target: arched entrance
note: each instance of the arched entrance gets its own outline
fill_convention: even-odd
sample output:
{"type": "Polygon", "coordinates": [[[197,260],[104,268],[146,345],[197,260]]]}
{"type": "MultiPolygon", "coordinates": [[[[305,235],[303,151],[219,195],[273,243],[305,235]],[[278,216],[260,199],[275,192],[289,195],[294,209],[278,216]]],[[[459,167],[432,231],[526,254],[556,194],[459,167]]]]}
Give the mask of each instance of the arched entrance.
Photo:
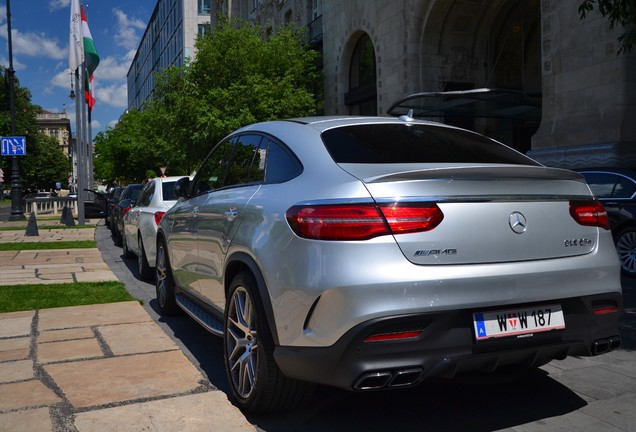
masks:
{"type": "Polygon", "coordinates": [[[345,103],[349,110],[349,114],[356,115],[377,115],[377,94],[376,61],[374,46],[368,34],[362,32],[352,52],[349,69],[349,90],[345,95],[345,103]]]}
{"type": "MultiPolygon", "coordinates": [[[[438,0],[426,11],[421,40],[421,54],[422,92],[453,92],[484,88],[509,90],[522,96],[523,102],[527,96],[540,102],[541,90],[541,68],[540,9],[539,0],[449,1],[438,0]]],[[[437,120],[478,131],[501,141],[524,153],[531,149],[531,138],[538,128],[540,120],[540,109],[529,115],[521,109],[516,110],[508,105],[504,108],[493,103],[488,111],[476,108],[472,112],[465,104],[460,111],[456,109],[458,101],[454,99],[445,106],[437,106],[435,111],[443,113],[437,120]]],[[[465,97],[464,104],[478,103],[465,97]]]]}

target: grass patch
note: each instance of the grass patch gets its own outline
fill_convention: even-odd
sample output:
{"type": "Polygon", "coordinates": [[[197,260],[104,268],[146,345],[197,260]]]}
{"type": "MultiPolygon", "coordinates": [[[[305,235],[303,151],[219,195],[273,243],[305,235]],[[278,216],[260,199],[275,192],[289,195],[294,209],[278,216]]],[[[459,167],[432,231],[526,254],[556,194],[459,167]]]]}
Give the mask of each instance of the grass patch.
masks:
{"type": "MultiPolygon", "coordinates": [[[[77,225],[73,226],[59,225],[38,225],[38,229],[42,229],[46,230],[53,229],[92,229],[96,228],[95,225],[77,225]]],[[[0,227],[0,231],[17,231],[24,230],[28,227],[26,226],[10,226],[0,227]]]]}
{"type": "Polygon", "coordinates": [[[57,284],[43,284],[0,286],[0,313],[29,310],[108,303],[136,300],[126,291],[124,283],[113,281],[111,282],[71,283],[57,284]]]}
{"type": "Polygon", "coordinates": [[[98,248],[95,240],[77,240],[75,241],[61,241],[39,242],[2,243],[0,243],[0,251],[12,251],[35,250],[66,249],[98,248]]]}

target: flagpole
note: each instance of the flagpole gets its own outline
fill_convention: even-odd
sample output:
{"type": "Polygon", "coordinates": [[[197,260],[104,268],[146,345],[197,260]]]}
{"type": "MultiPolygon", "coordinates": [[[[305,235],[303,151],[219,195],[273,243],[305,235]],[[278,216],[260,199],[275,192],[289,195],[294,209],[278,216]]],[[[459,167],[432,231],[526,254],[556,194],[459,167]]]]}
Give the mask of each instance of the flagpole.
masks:
{"type": "MultiPolygon", "coordinates": [[[[85,170],[84,165],[84,139],[82,113],[82,108],[84,96],[83,91],[79,91],[76,100],[76,148],[77,170],[77,177],[76,181],[77,185],[78,221],[79,225],[85,225],[84,197],[84,190],[85,186],[84,175],[85,170]]],[[[75,80],[77,89],[83,89],[83,86],[80,86],[80,76],[79,71],[81,68],[75,69],[75,80]]]]}

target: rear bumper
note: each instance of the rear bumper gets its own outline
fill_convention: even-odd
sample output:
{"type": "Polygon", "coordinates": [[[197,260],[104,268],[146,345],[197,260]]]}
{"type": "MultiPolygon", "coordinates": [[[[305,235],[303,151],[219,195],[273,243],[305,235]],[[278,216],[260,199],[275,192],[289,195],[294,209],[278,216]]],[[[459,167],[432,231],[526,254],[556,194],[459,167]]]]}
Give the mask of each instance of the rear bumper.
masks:
{"type": "Polygon", "coordinates": [[[620,347],[620,340],[617,323],[622,305],[621,293],[611,293],[556,300],[562,305],[566,326],[563,330],[538,333],[523,337],[508,337],[476,342],[471,314],[477,310],[457,310],[448,312],[379,318],[360,324],[352,329],[330,347],[298,347],[280,346],[275,349],[274,356],[283,373],[289,377],[351,390],[368,390],[389,387],[405,387],[414,385],[431,376],[450,378],[461,372],[474,371],[493,371],[504,365],[538,366],[554,359],[563,359],[570,355],[585,356],[601,354],[620,347]],[[424,330],[417,338],[395,341],[363,342],[369,335],[406,331],[416,329],[424,330]],[[597,315],[593,310],[606,305],[615,305],[619,311],[597,315]]]}

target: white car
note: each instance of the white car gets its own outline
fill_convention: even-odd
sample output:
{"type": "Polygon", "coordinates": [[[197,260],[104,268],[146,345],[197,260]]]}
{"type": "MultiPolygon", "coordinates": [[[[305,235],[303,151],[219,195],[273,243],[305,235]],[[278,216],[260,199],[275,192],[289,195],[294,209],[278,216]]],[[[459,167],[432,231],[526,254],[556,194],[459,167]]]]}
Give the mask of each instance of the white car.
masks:
{"type": "Polygon", "coordinates": [[[138,260],[140,280],[150,280],[154,275],[157,227],[166,211],[174,205],[177,199],[174,194],[174,185],[182,176],[153,178],[144,186],[134,206],[124,215],[124,227],[122,239],[123,256],[129,258],[136,254],[138,260]]]}

